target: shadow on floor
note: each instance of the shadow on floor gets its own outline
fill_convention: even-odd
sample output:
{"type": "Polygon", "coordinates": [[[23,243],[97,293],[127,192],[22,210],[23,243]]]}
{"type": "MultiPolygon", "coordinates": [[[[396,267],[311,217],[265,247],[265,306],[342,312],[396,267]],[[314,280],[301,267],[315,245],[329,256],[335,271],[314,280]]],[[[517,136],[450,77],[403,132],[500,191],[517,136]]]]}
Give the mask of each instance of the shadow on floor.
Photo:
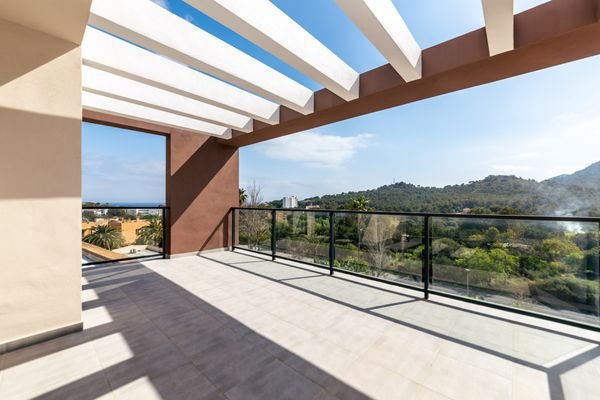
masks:
{"type": "Polygon", "coordinates": [[[86,269],[83,274],[88,283],[83,285],[84,294],[93,289],[96,298],[84,299],[83,308],[88,320],[84,331],[16,351],[0,356],[0,369],[4,370],[4,386],[0,396],[4,400],[17,398],[94,400],[115,391],[118,397],[137,399],[161,398],[172,399],[364,399],[368,397],[320,369],[250,329],[191,293],[139,263],[108,265],[86,269]],[[18,365],[20,373],[8,375],[8,371],[18,365]]]}
{"type": "MultiPolygon", "coordinates": [[[[306,267],[289,262],[271,261],[268,257],[242,251],[239,252],[245,257],[255,259],[254,264],[246,261],[241,262],[223,261],[217,256],[208,254],[201,256],[202,258],[288,286],[373,316],[381,318],[475,350],[483,352],[544,373],[547,377],[549,390],[552,400],[561,400],[567,398],[561,377],[569,371],[573,371],[591,361],[600,361],[600,341],[567,333],[534,324],[535,318],[531,324],[520,321],[514,321],[502,316],[494,315],[492,310],[488,313],[458,306],[434,300],[424,300],[420,297],[376,286],[365,280],[361,281],[342,275],[332,276],[315,268],[306,267]],[[496,321],[500,324],[517,326],[532,332],[588,344],[586,350],[575,352],[573,356],[564,357],[556,364],[537,362],[521,354],[514,354],[510,351],[495,349],[493,345],[473,338],[467,334],[463,336],[458,330],[450,331],[435,325],[419,324],[410,318],[399,317],[378,312],[396,306],[405,306],[411,303],[434,304],[442,309],[446,308],[448,312],[457,312],[473,315],[482,320],[496,321]],[[315,286],[302,286],[297,283],[309,279],[313,280],[319,277],[344,282],[365,287],[371,290],[395,294],[399,300],[371,307],[365,307],[339,297],[338,293],[320,290],[315,286]],[[268,269],[262,271],[258,266],[266,262],[301,271],[304,276],[280,278],[273,276],[268,269]]],[[[532,342],[532,348],[537,345],[532,342]]],[[[596,378],[600,378],[599,372],[596,378]]]]}
{"type": "MultiPolygon", "coordinates": [[[[84,269],[83,304],[86,326],[84,331],[0,356],[0,398],[73,399],[94,399],[115,394],[117,398],[148,399],[154,398],[173,399],[366,399],[370,397],[255,331],[211,304],[211,299],[204,300],[140,263],[132,262],[84,269]]],[[[192,271],[202,274],[215,270],[210,263],[197,262],[204,260],[276,283],[405,327],[484,353],[536,371],[545,375],[552,400],[570,398],[572,385],[594,385],[599,375],[578,375],[575,383],[568,374],[600,359],[598,341],[523,322],[515,322],[496,315],[432,301],[339,276],[330,277],[318,271],[288,263],[275,263],[260,257],[234,253],[214,253],[187,261],[194,267],[183,272],[183,279],[192,271]],[[473,324],[488,324],[499,332],[487,332],[492,338],[503,335],[502,327],[509,325],[528,334],[544,335],[556,342],[546,349],[531,341],[532,353],[551,353],[550,362],[492,345],[469,331],[469,326],[444,326],[448,314],[458,318],[466,316],[473,324]],[[566,352],[560,346],[577,343],[576,351],[566,352]]],[[[189,289],[204,294],[213,287],[189,289]]],[[[155,261],[166,268],[168,261],[155,261]]]]}

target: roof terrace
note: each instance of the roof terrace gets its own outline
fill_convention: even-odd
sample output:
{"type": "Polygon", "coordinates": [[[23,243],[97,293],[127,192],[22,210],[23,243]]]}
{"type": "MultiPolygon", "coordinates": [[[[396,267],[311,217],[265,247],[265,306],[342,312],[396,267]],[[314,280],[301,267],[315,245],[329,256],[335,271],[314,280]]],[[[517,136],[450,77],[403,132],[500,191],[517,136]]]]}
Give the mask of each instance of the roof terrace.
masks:
{"type": "Polygon", "coordinates": [[[462,237],[445,242],[461,215],[397,215],[354,218],[355,214],[333,211],[318,216],[321,232],[317,234],[315,218],[289,218],[294,229],[278,229],[278,219],[290,210],[239,210],[239,148],[362,115],[493,82],[600,54],[600,2],[596,0],[534,0],[535,7],[516,13],[514,0],[481,0],[482,27],[423,49],[391,0],[336,0],[335,7],[387,63],[366,71],[355,70],[274,3],[266,0],[185,0],[186,5],[257,46],[302,76],[302,83],[151,0],[8,0],[0,2],[0,224],[0,399],[182,398],[187,399],[589,399],[600,398],[598,219],[573,218],[586,229],[556,235],[577,239],[556,253],[539,246],[538,230],[527,234],[526,221],[544,222],[545,217],[523,218],[512,231],[498,229],[462,237]],[[128,244],[97,238],[86,247],[86,260],[106,264],[82,269],[81,121],[126,128],[166,137],[166,205],[130,236],[128,244]],[[513,257],[541,249],[548,256],[543,264],[557,274],[540,276],[537,262],[518,264],[513,257]],[[141,246],[164,259],[148,261],[135,245],[141,234],[150,245],[141,246]],[[131,261],[114,263],[119,247],[131,261]]]}
{"type": "Polygon", "coordinates": [[[13,399],[167,398],[172,399],[398,399],[529,399],[598,398],[600,394],[596,380],[600,371],[600,336],[594,332],[496,310],[491,310],[435,296],[426,301],[410,292],[350,276],[330,276],[321,270],[291,262],[274,262],[262,256],[240,251],[208,253],[204,255],[85,268],[82,279],[84,331],[0,356],[0,398],[13,399]]]}

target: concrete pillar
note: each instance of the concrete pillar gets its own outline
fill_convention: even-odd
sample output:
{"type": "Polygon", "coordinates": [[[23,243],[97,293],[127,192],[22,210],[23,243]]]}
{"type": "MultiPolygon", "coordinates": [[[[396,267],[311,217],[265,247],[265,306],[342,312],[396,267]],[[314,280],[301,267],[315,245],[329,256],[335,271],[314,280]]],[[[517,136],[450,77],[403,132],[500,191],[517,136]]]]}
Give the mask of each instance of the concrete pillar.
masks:
{"type": "Polygon", "coordinates": [[[0,135],[0,353],[76,330],[81,329],[81,248],[80,243],[81,209],[81,55],[79,43],[85,27],[90,2],[76,0],[71,8],[67,3],[55,8],[54,13],[59,14],[64,6],[72,19],[63,23],[61,28],[48,22],[53,20],[52,7],[27,0],[20,2],[2,2],[0,8],[0,135]]]}

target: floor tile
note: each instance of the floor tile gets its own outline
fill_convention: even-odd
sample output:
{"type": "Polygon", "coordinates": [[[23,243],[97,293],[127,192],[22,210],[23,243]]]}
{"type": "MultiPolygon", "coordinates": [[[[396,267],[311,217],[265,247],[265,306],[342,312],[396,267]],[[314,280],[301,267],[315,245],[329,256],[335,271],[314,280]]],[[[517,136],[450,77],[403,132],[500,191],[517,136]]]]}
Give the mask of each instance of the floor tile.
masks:
{"type": "Polygon", "coordinates": [[[91,268],[83,270],[83,311],[84,331],[12,352],[0,356],[0,400],[29,399],[197,399],[201,400],[280,399],[343,400],[389,399],[438,400],[501,399],[560,400],[600,398],[600,335],[531,318],[444,299],[425,301],[408,290],[362,281],[356,277],[329,276],[320,270],[291,263],[278,263],[237,252],[217,252],[198,257],[187,257],[91,268]]]}
{"type": "Polygon", "coordinates": [[[226,392],[226,396],[232,400],[255,400],[274,399],[283,400],[310,399],[314,398],[321,393],[323,389],[297,372],[278,361],[273,361],[266,370],[254,379],[250,379],[226,392]]]}

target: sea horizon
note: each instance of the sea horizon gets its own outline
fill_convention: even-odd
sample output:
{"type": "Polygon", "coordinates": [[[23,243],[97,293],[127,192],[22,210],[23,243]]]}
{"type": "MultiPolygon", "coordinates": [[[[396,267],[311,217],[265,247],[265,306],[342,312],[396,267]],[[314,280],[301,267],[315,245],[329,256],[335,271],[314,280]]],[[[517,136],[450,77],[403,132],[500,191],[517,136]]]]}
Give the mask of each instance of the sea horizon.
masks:
{"type": "Polygon", "coordinates": [[[90,201],[85,201],[82,203],[99,203],[103,205],[105,204],[111,207],[136,207],[140,208],[151,207],[155,207],[164,206],[166,202],[112,202],[90,201]]]}

